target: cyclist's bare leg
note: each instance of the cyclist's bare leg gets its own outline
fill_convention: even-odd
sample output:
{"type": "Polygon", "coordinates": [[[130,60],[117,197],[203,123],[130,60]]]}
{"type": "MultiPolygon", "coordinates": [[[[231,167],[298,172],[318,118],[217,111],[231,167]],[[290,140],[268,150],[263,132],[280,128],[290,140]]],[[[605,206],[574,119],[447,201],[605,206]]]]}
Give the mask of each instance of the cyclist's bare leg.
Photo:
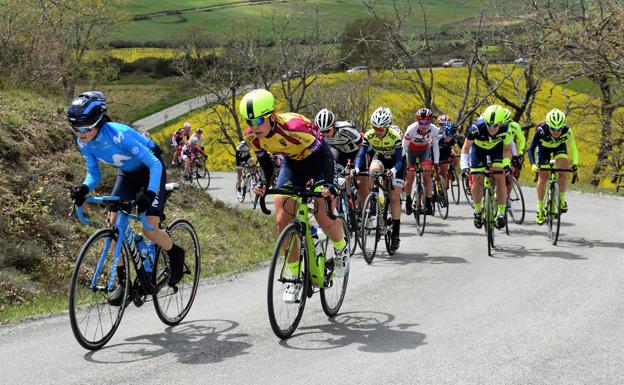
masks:
{"type": "Polygon", "coordinates": [[[237,180],[236,184],[237,188],[240,188],[242,176],[242,167],[238,167],[236,168],[237,176],[237,180]]]}
{"type": "Polygon", "coordinates": [[[160,217],[155,215],[147,216],[147,221],[155,230],[147,230],[144,226],[142,229],[145,236],[151,241],[159,246],[166,251],[171,250],[173,243],[171,237],[163,230],[159,228],[160,217]]]}
{"type": "MultiPolygon", "coordinates": [[[[506,205],[507,195],[507,191],[506,178],[504,174],[494,174],[494,180],[497,187],[497,204],[502,205],[506,205]]],[[[497,171],[501,171],[503,168],[492,168],[492,170],[497,171]]]]}
{"type": "Polygon", "coordinates": [[[401,214],[401,189],[395,186],[395,188],[391,189],[388,194],[389,196],[391,208],[391,215],[393,220],[400,220],[401,214]]]}
{"type": "Polygon", "coordinates": [[[359,176],[357,177],[358,181],[358,196],[361,203],[362,206],[369,192],[369,178],[365,176],[359,176]]]}
{"type": "Polygon", "coordinates": [[[541,202],[544,198],[547,182],[548,182],[549,174],[547,171],[539,171],[538,179],[537,182],[536,187],[537,199],[541,202]]]}
{"type": "Polygon", "coordinates": [[[483,185],[484,175],[480,174],[474,174],[473,173],[472,178],[473,183],[472,184],[471,191],[473,199],[473,203],[479,203],[482,201],[483,195],[483,185]]]}
{"type": "Polygon", "coordinates": [[[403,189],[406,195],[406,197],[411,197],[413,184],[415,176],[415,172],[411,167],[409,168],[406,176],[404,189],[403,189]]]}
{"type": "MultiPolygon", "coordinates": [[[[567,188],[567,184],[568,174],[567,172],[560,172],[558,175],[558,181],[559,189],[561,193],[565,193],[567,188]]],[[[555,167],[558,168],[569,168],[569,163],[568,159],[564,158],[558,158],[555,162],[555,167]]]]}
{"type": "Polygon", "coordinates": [[[448,190],[449,183],[449,179],[448,181],[449,176],[448,174],[449,164],[447,163],[441,163],[440,165],[440,169],[439,173],[444,179],[445,185],[448,190]]]}
{"type": "Polygon", "coordinates": [[[432,198],[432,180],[431,165],[425,165],[427,166],[423,166],[424,171],[423,174],[423,178],[425,186],[425,192],[427,199],[432,198]]]}
{"type": "MultiPolygon", "coordinates": [[[[274,201],[275,208],[276,212],[276,217],[278,228],[278,234],[280,234],[285,227],[290,223],[294,216],[288,213],[294,213],[296,208],[296,203],[294,199],[289,199],[288,196],[282,195],[276,195],[274,201]]],[[[288,262],[294,263],[299,260],[299,247],[294,247],[288,257],[288,262]]],[[[286,245],[290,244],[287,241],[286,245]]]]}

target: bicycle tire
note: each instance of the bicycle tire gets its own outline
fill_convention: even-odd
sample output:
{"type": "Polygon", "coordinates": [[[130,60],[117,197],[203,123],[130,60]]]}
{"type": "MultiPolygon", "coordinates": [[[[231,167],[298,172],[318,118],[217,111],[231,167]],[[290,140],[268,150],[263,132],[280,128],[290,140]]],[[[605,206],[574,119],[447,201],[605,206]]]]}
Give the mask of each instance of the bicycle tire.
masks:
{"type": "Polygon", "coordinates": [[[445,187],[445,183],[444,178],[440,175],[438,175],[437,182],[437,187],[436,204],[438,207],[438,212],[441,218],[445,221],[448,217],[449,207],[448,193],[445,187]]]}
{"type": "Polygon", "coordinates": [[[360,244],[364,259],[369,264],[371,264],[375,257],[379,237],[377,233],[379,228],[379,213],[380,207],[376,193],[370,193],[366,199],[362,211],[362,220],[360,228],[360,244]],[[372,209],[372,205],[375,205],[375,216],[372,220],[374,226],[372,229],[367,223],[371,220],[370,218],[372,209]],[[372,242],[372,247],[369,252],[366,249],[367,243],[371,243],[367,241],[371,234],[371,230],[373,235],[372,242]]]}
{"type": "Polygon", "coordinates": [[[195,167],[194,178],[198,186],[202,189],[207,190],[210,185],[210,174],[206,167],[204,163],[196,159],[195,162],[195,167]]]}
{"type": "Polygon", "coordinates": [[[451,193],[453,200],[453,202],[457,205],[459,204],[460,200],[460,186],[459,177],[457,171],[454,167],[450,167],[449,170],[449,181],[451,193]]]}
{"type": "Polygon", "coordinates": [[[272,256],[268,279],[267,296],[268,314],[271,327],[275,335],[281,339],[285,339],[291,336],[296,329],[301,319],[304,310],[310,283],[308,260],[309,256],[306,247],[305,239],[301,239],[300,228],[301,224],[295,221],[284,228],[277,240],[275,248],[272,256]],[[296,238],[299,246],[304,249],[302,254],[305,256],[300,262],[302,276],[293,278],[298,283],[302,284],[300,301],[291,303],[289,309],[293,310],[294,314],[292,320],[288,320],[284,326],[281,325],[277,317],[286,313],[290,316],[290,311],[276,311],[276,304],[284,305],[283,291],[278,291],[276,285],[283,289],[283,283],[278,279],[282,279],[282,274],[287,273],[291,273],[289,269],[286,265],[287,255],[282,255],[282,250],[290,250],[289,244],[296,238]],[[276,279],[275,275],[278,265],[280,270],[276,279]],[[284,242],[286,247],[282,247],[284,242]],[[277,298],[277,303],[273,302],[277,298]]]}
{"type": "Polygon", "coordinates": [[[417,226],[417,233],[419,236],[423,236],[426,225],[426,197],[425,192],[424,185],[422,181],[417,183],[413,198],[413,202],[417,205],[415,206],[413,214],[415,218],[417,226]]]}
{"type": "Polygon", "coordinates": [[[153,265],[154,277],[153,282],[157,290],[152,296],[155,310],[160,320],[167,325],[176,325],[184,319],[190,310],[198,290],[201,270],[201,254],[199,241],[193,225],[185,219],[177,219],[168,226],[166,231],[170,235],[173,242],[185,251],[184,275],[180,282],[172,288],[167,285],[169,274],[169,263],[167,253],[159,248],[153,265]],[[172,304],[174,305],[173,312],[169,311],[172,304]]]}
{"type": "Polygon", "coordinates": [[[391,239],[393,228],[391,213],[388,212],[387,205],[384,211],[384,237],[385,245],[387,253],[391,256],[395,254],[397,251],[391,248],[391,243],[392,239],[391,239]]]}
{"type": "Polygon", "coordinates": [[[492,217],[493,216],[492,209],[492,200],[491,193],[489,189],[485,189],[485,230],[487,239],[488,249],[488,256],[492,256],[492,250],[494,247],[494,231],[492,217]]]}
{"type": "Polygon", "coordinates": [[[108,288],[110,273],[113,267],[114,248],[112,243],[117,241],[117,234],[113,228],[105,228],[97,231],[91,235],[80,250],[72,276],[69,297],[69,314],[72,331],[76,339],[81,346],[89,350],[96,350],[101,348],[112,338],[120,323],[126,307],[130,300],[128,296],[130,289],[130,280],[128,255],[125,245],[122,246],[120,257],[127,268],[127,275],[123,286],[122,301],[120,306],[113,306],[108,301],[108,288]],[[85,328],[89,328],[90,312],[96,306],[99,317],[99,322],[96,326],[93,338],[89,337],[91,331],[81,330],[81,323],[88,317],[85,328]],[[105,260],[102,265],[103,269],[98,276],[95,290],[89,287],[104,248],[110,239],[109,245],[105,260]],[[89,252],[96,243],[104,239],[104,244],[92,260],[89,252]],[[90,297],[96,301],[89,308],[85,317],[78,314],[83,308],[89,305],[89,301],[78,297],[90,297]],[[108,317],[103,320],[110,320],[110,328],[102,325],[102,308],[108,308],[108,317]],[[83,291],[78,288],[80,283],[85,284],[83,291]],[[107,275],[106,266],[111,268],[107,275]],[[100,338],[94,335],[100,331],[100,338]],[[97,299],[98,294],[103,301],[97,299]]]}
{"type": "Polygon", "coordinates": [[[523,223],[525,216],[526,211],[525,202],[522,190],[518,181],[514,176],[512,184],[512,191],[510,195],[510,200],[511,206],[509,209],[514,223],[519,225],[523,223]]]}
{"type": "MultiPolygon", "coordinates": [[[[333,317],[337,315],[343,303],[347,288],[350,268],[343,277],[336,277],[332,270],[327,272],[326,270],[325,287],[320,289],[320,297],[323,310],[328,317],[333,317]],[[328,274],[332,274],[331,277],[328,278],[328,274]]],[[[343,217],[338,217],[342,224],[345,234],[350,233],[347,222],[343,217]]],[[[345,239],[348,243],[347,247],[349,247],[350,242],[350,237],[346,236],[345,239]]],[[[331,249],[333,253],[333,247],[329,247],[327,252],[331,249]]],[[[326,255],[326,261],[329,259],[326,255]]]]}
{"type": "Polygon", "coordinates": [[[469,177],[467,176],[462,175],[462,189],[463,187],[465,197],[467,201],[471,208],[474,208],[474,203],[472,197],[472,193],[470,188],[469,177]]]}
{"type": "Polygon", "coordinates": [[[552,217],[552,231],[551,242],[553,246],[557,244],[560,231],[561,214],[560,207],[560,202],[559,187],[557,183],[553,183],[554,196],[551,198],[552,212],[550,210],[548,215],[552,217]]]}

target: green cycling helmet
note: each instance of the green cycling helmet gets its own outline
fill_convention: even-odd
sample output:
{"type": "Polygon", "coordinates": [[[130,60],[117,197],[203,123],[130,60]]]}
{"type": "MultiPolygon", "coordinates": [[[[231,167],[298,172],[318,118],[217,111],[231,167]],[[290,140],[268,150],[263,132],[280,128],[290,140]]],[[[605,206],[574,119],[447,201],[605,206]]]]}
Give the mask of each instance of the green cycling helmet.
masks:
{"type": "Polygon", "coordinates": [[[555,130],[559,130],[563,128],[566,122],[566,117],[564,113],[558,109],[553,109],[547,113],[546,118],[546,122],[550,128],[555,130]]]}
{"type": "Polygon", "coordinates": [[[240,102],[239,109],[240,114],[246,118],[244,119],[253,119],[267,115],[275,110],[275,99],[272,93],[264,89],[256,89],[244,95],[240,102]]]}
{"type": "Polygon", "coordinates": [[[506,122],[506,118],[505,109],[499,105],[492,105],[487,107],[482,116],[486,123],[491,126],[494,125],[498,125],[502,124],[506,122]]]}
{"type": "Polygon", "coordinates": [[[510,123],[512,120],[512,114],[510,110],[506,108],[503,108],[505,113],[505,117],[504,122],[506,123],[510,123]]]}

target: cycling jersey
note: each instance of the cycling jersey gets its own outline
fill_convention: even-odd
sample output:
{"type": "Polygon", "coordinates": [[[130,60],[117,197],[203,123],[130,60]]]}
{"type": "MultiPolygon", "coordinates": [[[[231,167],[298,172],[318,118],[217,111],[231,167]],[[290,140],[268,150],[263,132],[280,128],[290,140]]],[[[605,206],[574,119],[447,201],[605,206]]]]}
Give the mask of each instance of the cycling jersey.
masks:
{"type": "Polygon", "coordinates": [[[153,153],[160,152],[156,144],[149,138],[142,135],[130,127],[119,123],[108,122],[99,129],[98,133],[89,143],[84,143],[77,137],[77,143],[86,161],[87,169],[87,174],[83,182],[91,191],[96,188],[101,180],[101,172],[98,161],[112,165],[124,172],[134,172],[146,165],[149,169],[149,182],[148,189],[158,194],[160,187],[160,181],[163,168],[161,161],[153,153]]]}
{"type": "Polygon", "coordinates": [[[421,134],[418,130],[419,126],[418,122],[413,122],[407,129],[402,141],[402,145],[404,153],[413,152],[418,152],[418,153],[427,151],[431,147],[433,150],[433,163],[439,163],[439,155],[438,138],[439,130],[435,125],[430,124],[425,133],[421,134]]]}
{"type": "Polygon", "coordinates": [[[526,143],[526,139],[522,130],[521,126],[516,122],[508,122],[509,131],[512,137],[511,148],[513,157],[519,154],[523,154],[525,150],[526,143]],[[518,144],[516,148],[516,138],[518,142],[518,144]]]}
{"type": "Polygon", "coordinates": [[[249,154],[250,153],[250,149],[246,142],[241,142],[236,148],[236,156],[245,157],[247,157],[249,154]]]}
{"type": "Polygon", "coordinates": [[[363,143],[356,162],[356,168],[361,168],[364,162],[366,155],[370,147],[374,150],[378,159],[385,163],[388,163],[394,159],[394,167],[397,171],[401,169],[403,164],[402,153],[401,137],[397,131],[392,129],[387,129],[385,135],[381,138],[376,135],[373,128],[365,133],[363,143]]]}
{"type": "Polygon", "coordinates": [[[352,153],[358,151],[363,140],[362,135],[354,126],[353,122],[347,121],[337,121],[335,124],[335,132],[332,137],[324,136],[325,141],[333,148],[342,153],[352,153]]]}
{"type": "Polygon", "coordinates": [[[188,140],[188,144],[193,145],[199,145],[199,147],[203,148],[205,144],[203,135],[200,135],[193,133],[188,140]]]}
{"type": "Polygon", "coordinates": [[[531,164],[535,164],[535,150],[541,148],[551,152],[556,151],[566,153],[565,148],[566,143],[570,145],[570,149],[572,153],[572,161],[573,165],[578,165],[579,160],[579,156],[575,141],[574,135],[571,128],[567,126],[563,127],[560,136],[556,138],[552,136],[548,124],[542,123],[537,128],[529,149],[529,160],[531,164]]]}
{"type": "Polygon", "coordinates": [[[493,136],[489,134],[486,123],[483,119],[479,119],[476,123],[471,126],[466,136],[466,140],[473,141],[474,146],[487,150],[493,149],[501,143],[504,145],[508,145],[512,142],[512,137],[509,131],[507,124],[502,124],[499,128],[498,132],[493,136]]]}
{"type": "Polygon", "coordinates": [[[176,146],[180,146],[184,144],[186,138],[187,141],[189,138],[189,133],[183,128],[179,128],[172,136],[172,145],[176,146]]]}
{"type": "Polygon", "coordinates": [[[283,183],[289,171],[296,170],[293,174],[299,176],[304,174],[316,177],[320,175],[317,170],[323,171],[324,179],[328,183],[333,183],[334,175],[334,161],[329,148],[316,126],[303,116],[295,113],[276,114],[276,119],[269,135],[263,138],[257,137],[250,127],[245,133],[245,139],[255,154],[265,174],[266,180],[271,180],[273,173],[273,164],[267,154],[282,156],[285,162],[280,172],[280,178],[283,183]]]}

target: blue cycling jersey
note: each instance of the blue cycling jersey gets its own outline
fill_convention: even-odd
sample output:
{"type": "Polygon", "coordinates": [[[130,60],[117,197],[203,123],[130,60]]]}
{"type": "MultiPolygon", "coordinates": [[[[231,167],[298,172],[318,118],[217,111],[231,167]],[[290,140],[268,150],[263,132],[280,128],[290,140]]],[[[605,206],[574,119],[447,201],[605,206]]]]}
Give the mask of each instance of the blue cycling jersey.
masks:
{"type": "Polygon", "coordinates": [[[108,122],[101,127],[95,138],[88,143],[84,143],[77,137],[77,143],[86,161],[87,169],[87,174],[83,182],[92,191],[99,183],[101,179],[101,173],[98,161],[112,165],[125,172],[132,172],[137,171],[144,165],[148,167],[150,172],[148,189],[158,194],[162,170],[162,164],[152,151],[157,147],[152,140],[140,134],[130,127],[119,123],[108,122]]]}

